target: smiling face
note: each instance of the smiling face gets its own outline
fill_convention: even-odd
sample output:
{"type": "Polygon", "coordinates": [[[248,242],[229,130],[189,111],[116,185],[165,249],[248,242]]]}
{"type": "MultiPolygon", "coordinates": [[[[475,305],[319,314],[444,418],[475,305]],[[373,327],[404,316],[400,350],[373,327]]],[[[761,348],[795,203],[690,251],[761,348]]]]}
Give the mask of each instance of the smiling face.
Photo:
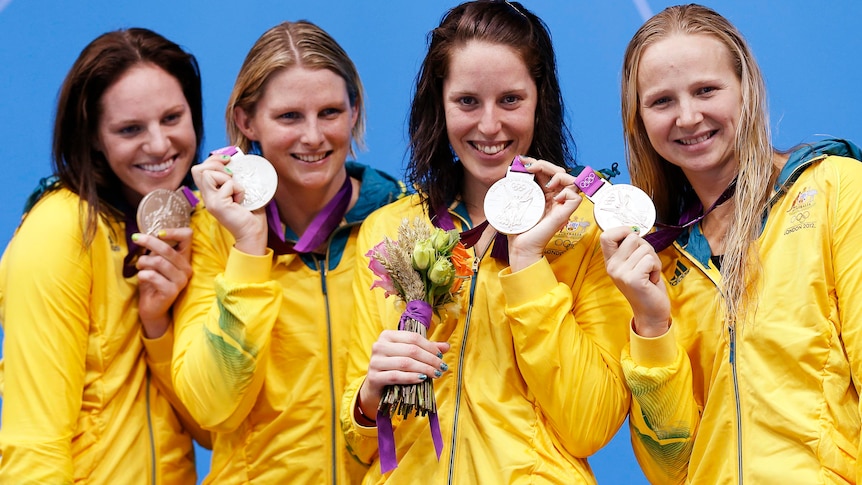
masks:
{"type": "MultiPolygon", "coordinates": [[[[505,175],[507,167],[517,154],[527,154],[533,138],[537,98],[537,87],[524,62],[516,50],[507,46],[479,41],[469,41],[465,46],[452,50],[448,72],[443,84],[443,98],[448,137],[451,145],[464,167],[466,186],[476,185],[485,189],[505,175]]],[[[464,192],[472,192],[468,187],[464,192]]]]}
{"type": "Polygon", "coordinates": [[[337,189],[343,181],[344,165],[351,148],[351,132],[357,120],[357,111],[351,107],[344,78],[327,69],[309,69],[302,67],[292,67],[275,73],[265,84],[264,93],[256,104],[253,113],[247,113],[241,108],[236,109],[237,126],[250,140],[259,142],[263,155],[275,166],[279,179],[279,193],[300,190],[321,190],[333,187],[337,189]]]}
{"type": "Polygon", "coordinates": [[[148,193],[159,188],[173,190],[178,188],[191,166],[196,150],[196,137],[189,106],[178,80],[165,71],[151,64],[141,64],[131,68],[105,91],[100,101],[101,108],[96,146],[103,154],[112,170],[123,184],[123,192],[128,202],[134,206],[148,193]]]}
{"type": "Polygon", "coordinates": [[[706,35],[674,34],[644,49],[638,69],[637,86],[640,115],[652,146],[664,159],[681,168],[691,183],[696,186],[699,182],[725,186],[738,172],[738,160],[735,152],[736,136],[742,105],[741,86],[729,49],[716,38],[706,35]]]}

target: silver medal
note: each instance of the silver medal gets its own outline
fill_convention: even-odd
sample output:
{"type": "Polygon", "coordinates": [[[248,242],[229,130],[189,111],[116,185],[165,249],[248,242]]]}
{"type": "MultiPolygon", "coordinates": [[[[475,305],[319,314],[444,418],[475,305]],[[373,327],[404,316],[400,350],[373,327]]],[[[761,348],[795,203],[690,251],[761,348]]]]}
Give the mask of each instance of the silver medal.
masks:
{"type": "Polygon", "coordinates": [[[226,166],[232,173],[233,180],[244,190],[244,196],[240,204],[251,211],[258,209],[266,205],[274,197],[277,186],[277,173],[269,161],[259,155],[247,155],[237,149],[237,153],[231,156],[231,160],[226,166]]]}
{"type": "Polygon", "coordinates": [[[512,235],[522,233],[530,229],[537,224],[544,214],[545,198],[543,191],[533,179],[533,174],[514,172],[510,171],[507,176],[494,183],[487,192],[484,201],[484,212],[489,224],[500,233],[512,235]]]}
{"type": "Polygon", "coordinates": [[[594,204],[594,215],[597,223],[602,230],[623,226],[638,228],[639,234],[644,235],[650,231],[655,221],[656,213],[653,203],[649,196],[640,189],[632,185],[624,184],[605,184],[591,199],[594,204]]]}

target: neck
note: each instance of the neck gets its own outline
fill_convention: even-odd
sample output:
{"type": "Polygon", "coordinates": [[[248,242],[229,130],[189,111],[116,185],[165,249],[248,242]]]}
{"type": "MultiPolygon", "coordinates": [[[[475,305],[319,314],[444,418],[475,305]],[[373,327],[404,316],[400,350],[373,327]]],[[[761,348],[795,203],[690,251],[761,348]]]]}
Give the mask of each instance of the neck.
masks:
{"type": "Polygon", "coordinates": [[[474,227],[479,224],[483,223],[486,219],[484,212],[484,199],[490,186],[487,186],[476,181],[465,180],[461,193],[461,200],[465,205],[472,224],[474,227]]]}
{"type": "MultiPolygon", "coordinates": [[[[301,187],[279,188],[275,197],[281,222],[295,232],[298,236],[302,236],[314,219],[333,198],[344,183],[344,177],[336,177],[326,188],[318,188],[312,189],[301,187]]],[[[348,211],[354,206],[358,198],[360,183],[351,177],[350,181],[353,186],[352,195],[348,207],[348,211]]]]}
{"type": "Polygon", "coordinates": [[[717,207],[706,216],[700,223],[701,231],[708,242],[713,255],[723,255],[725,251],[725,247],[726,237],[729,231],[733,221],[735,204],[733,197],[730,200],[717,207]]]}

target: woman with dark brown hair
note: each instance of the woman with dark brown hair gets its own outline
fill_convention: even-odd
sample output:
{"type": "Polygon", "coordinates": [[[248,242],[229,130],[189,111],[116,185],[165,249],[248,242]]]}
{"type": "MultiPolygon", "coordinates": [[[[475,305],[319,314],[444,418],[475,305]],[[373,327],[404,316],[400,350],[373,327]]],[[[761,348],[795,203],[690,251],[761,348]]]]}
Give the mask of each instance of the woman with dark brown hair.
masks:
{"type": "Polygon", "coordinates": [[[170,366],[173,339],[171,307],[191,275],[190,256],[191,228],[167,229],[148,235],[137,229],[136,208],[144,196],[157,189],[177,190],[189,177],[203,135],[200,73],[195,58],[177,45],[150,30],[136,28],[105,33],[90,43],[81,53],[68,74],[60,92],[54,134],[54,179],[32,198],[30,208],[4,254],[0,268],[0,314],[5,330],[0,475],[2,483],[196,483],[191,432],[208,446],[208,435],[199,431],[176,400],[171,383],[170,366]]]}
{"type": "Polygon", "coordinates": [[[354,288],[358,312],[349,354],[348,385],[342,408],[342,422],[349,448],[359,460],[372,465],[364,483],[595,483],[586,459],[609,441],[625,418],[629,400],[618,358],[625,340],[628,311],[605,271],[590,202],[581,200],[574,187],[550,183],[572,161],[551,38],[543,21],[517,2],[470,1],[451,9],[429,36],[430,44],[417,79],[409,125],[411,155],[407,173],[419,192],[371,214],[360,232],[359,247],[366,251],[386,238],[396,239],[400,220],[418,217],[442,228],[467,231],[478,240],[468,250],[472,272],[456,303],[447,306],[431,324],[426,337],[397,328],[403,307],[372,288],[373,273],[361,267],[354,288]],[[538,201],[545,214],[534,228],[508,238],[488,224],[483,203],[493,184],[504,178],[517,155],[537,181],[538,201]],[[433,378],[440,436],[430,431],[426,417],[392,418],[394,452],[388,437],[388,417],[378,415],[378,406],[385,386],[414,384],[433,378]]]}

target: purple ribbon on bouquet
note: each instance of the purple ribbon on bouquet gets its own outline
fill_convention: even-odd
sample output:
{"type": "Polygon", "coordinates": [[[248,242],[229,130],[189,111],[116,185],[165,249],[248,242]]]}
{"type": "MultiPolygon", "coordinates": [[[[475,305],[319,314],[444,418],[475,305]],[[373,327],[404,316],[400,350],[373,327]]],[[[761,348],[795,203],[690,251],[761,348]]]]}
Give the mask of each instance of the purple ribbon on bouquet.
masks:
{"type": "MultiPolygon", "coordinates": [[[[378,447],[382,475],[398,467],[395,445],[394,432],[389,414],[378,410],[377,416],[378,438],[378,447]]],[[[432,315],[432,307],[427,302],[420,300],[414,300],[407,303],[406,310],[402,313],[398,328],[403,330],[407,320],[412,319],[429,328],[432,315]]],[[[431,433],[438,461],[441,455],[443,445],[438,416],[436,412],[429,412],[428,415],[431,433]]]]}

